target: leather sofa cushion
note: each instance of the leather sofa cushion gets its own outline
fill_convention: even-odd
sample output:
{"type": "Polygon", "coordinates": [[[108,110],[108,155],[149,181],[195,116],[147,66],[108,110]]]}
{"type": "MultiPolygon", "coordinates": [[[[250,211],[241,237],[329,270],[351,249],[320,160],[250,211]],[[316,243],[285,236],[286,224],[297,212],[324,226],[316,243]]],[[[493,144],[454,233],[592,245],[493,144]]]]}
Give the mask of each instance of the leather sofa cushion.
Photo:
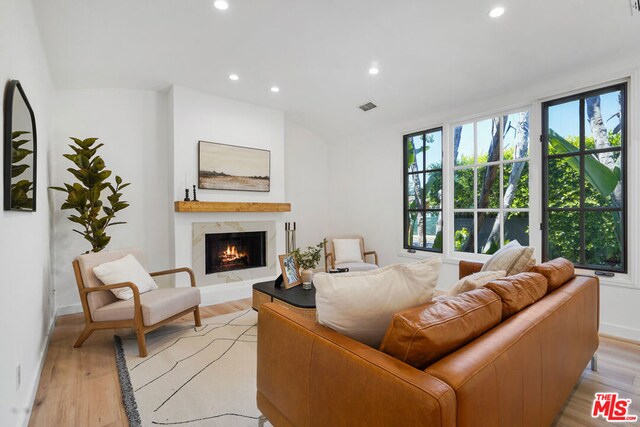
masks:
{"type": "Polygon", "coordinates": [[[489,289],[499,295],[502,301],[502,320],[504,320],[528,306],[539,300],[546,295],[548,285],[545,276],[538,273],[526,272],[493,281],[485,285],[485,288],[489,289]]]}
{"type": "Polygon", "coordinates": [[[502,307],[500,298],[492,291],[485,289],[478,289],[452,297],[402,311],[394,316],[381,345],[380,350],[410,365],[422,370],[431,364],[461,347],[500,323],[502,307]]]}
{"type": "Polygon", "coordinates": [[[548,287],[548,293],[553,291],[565,284],[569,280],[574,277],[575,273],[574,266],[570,261],[564,258],[556,258],[556,259],[534,266],[531,271],[537,273],[542,274],[547,279],[548,287]]]}

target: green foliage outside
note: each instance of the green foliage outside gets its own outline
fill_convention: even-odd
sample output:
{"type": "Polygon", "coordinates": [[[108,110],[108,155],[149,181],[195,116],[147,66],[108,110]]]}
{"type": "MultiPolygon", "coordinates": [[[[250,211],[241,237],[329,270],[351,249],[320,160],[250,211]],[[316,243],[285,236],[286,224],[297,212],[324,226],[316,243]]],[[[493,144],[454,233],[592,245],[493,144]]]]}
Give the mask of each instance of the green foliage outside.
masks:
{"type": "Polygon", "coordinates": [[[60,209],[65,210],[75,210],[76,214],[69,215],[67,219],[81,226],[81,230],[74,229],[73,231],[83,236],[92,246],[91,252],[99,252],[107,246],[112,237],[106,234],[107,227],[126,223],[124,222],[112,222],[118,212],[129,206],[127,202],[121,200],[122,195],[121,190],[130,185],[129,183],[124,183],[120,176],[115,175],[115,185],[107,181],[113,172],[106,169],[103,159],[96,155],[97,151],[103,144],[94,145],[98,138],[88,138],[83,140],[71,137],[75,145],[69,145],[75,154],[64,154],[63,156],[71,161],[76,167],[66,169],[79,181],[72,184],[65,183],[63,187],[50,187],[52,189],[66,193],[67,197],[60,209]],[[108,190],[107,200],[109,205],[104,204],[101,197],[104,190],[108,190]]]}

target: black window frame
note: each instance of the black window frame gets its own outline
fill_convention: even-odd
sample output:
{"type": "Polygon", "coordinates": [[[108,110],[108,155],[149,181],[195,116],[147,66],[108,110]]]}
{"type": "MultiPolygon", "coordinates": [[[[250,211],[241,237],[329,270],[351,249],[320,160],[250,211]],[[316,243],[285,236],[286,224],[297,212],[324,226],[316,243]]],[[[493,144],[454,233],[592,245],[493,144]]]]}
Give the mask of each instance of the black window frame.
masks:
{"type": "Polygon", "coordinates": [[[574,264],[576,268],[598,271],[628,274],[628,216],[627,170],[628,110],[628,84],[623,82],[552,100],[542,103],[542,133],[541,137],[542,153],[542,221],[541,225],[542,235],[542,255],[543,261],[549,261],[548,244],[549,213],[563,211],[578,212],[580,219],[579,229],[580,237],[580,246],[579,250],[580,262],[574,264]],[[614,152],[619,151],[622,158],[622,208],[600,207],[585,207],[585,156],[606,152],[614,152]],[[622,212],[622,221],[623,239],[621,251],[621,258],[622,268],[617,268],[598,265],[587,265],[586,260],[586,237],[584,220],[586,212],[599,212],[622,212]],[[620,90],[622,99],[621,106],[621,143],[619,148],[611,148],[586,150],[585,143],[586,136],[585,117],[585,102],[587,98],[612,92],[620,90]],[[579,156],[580,162],[580,206],[576,208],[552,208],[548,207],[549,199],[549,187],[547,183],[549,159],[569,157],[579,156]],[[579,101],[579,112],[580,146],[576,152],[561,154],[549,155],[548,150],[549,108],[555,105],[562,104],[574,101],[579,101]]]}
{"type": "MultiPolygon", "coordinates": [[[[443,127],[440,126],[404,135],[402,139],[403,148],[403,213],[404,217],[403,224],[403,248],[410,251],[416,251],[438,253],[444,253],[444,220],[443,216],[444,212],[443,208],[444,200],[444,182],[443,173],[444,153],[445,145],[443,127]],[[440,248],[430,248],[426,247],[410,246],[408,240],[408,230],[409,222],[408,218],[410,212],[417,212],[423,215],[425,219],[428,212],[439,212],[440,216],[440,220],[443,224],[440,248]],[[424,170],[410,173],[407,167],[407,143],[409,139],[418,136],[423,135],[425,145],[427,134],[440,132],[441,138],[441,168],[428,169],[426,161],[426,150],[422,151],[424,170]],[[409,195],[408,180],[410,175],[422,174],[423,180],[423,185],[426,185],[426,173],[440,172],[441,176],[441,187],[440,208],[426,208],[426,200],[427,196],[424,190],[422,196],[423,207],[420,209],[409,209],[408,203],[409,195]]],[[[423,227],[423,241],[426,246],[426,227],[423,227]]]]}

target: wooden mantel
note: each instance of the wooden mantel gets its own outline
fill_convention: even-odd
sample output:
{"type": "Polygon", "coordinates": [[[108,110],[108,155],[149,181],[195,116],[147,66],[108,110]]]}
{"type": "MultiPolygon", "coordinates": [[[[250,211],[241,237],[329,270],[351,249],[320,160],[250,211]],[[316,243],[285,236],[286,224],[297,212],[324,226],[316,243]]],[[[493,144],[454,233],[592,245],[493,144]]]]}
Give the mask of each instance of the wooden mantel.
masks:
{"type": "Polygon", "coordinates": [[[175,201],[175,212],[291,212],[291,203],[273,203],[251,202],[214,202],[200,201],[196,202],[190,201],[175,201]]]}

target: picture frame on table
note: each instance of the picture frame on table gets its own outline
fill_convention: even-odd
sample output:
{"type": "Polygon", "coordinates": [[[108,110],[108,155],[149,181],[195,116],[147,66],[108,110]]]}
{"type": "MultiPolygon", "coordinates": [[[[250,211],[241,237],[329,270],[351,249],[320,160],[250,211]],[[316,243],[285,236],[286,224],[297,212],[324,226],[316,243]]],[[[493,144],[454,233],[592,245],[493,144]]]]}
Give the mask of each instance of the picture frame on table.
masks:
{"type": "Polygon", "coordinates": [[[286,289],[302,284],[302,280],[300,275],[299,268],[298,264],[293,254],[285,254],[279,255],[279,259],[283,280],[283,284],[286,289]]]}

